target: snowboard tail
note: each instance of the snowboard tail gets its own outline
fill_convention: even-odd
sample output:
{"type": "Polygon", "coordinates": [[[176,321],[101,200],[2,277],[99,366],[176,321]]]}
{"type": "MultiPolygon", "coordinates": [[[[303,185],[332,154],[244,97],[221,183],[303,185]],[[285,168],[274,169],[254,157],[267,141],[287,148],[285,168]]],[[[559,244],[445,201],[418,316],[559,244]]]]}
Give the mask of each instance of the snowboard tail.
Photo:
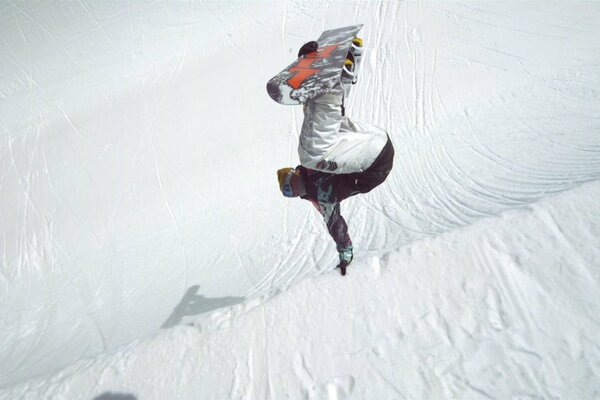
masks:
{"type": "Polygon", "coordinates": [[[319,46],[317,51],[308,54],[299,58],[267,83],[267,92],[272,99],[280,104],[291,105],[301,104],[317,96],[327,92],[340,82],[343,65],[353,40],[364,25],[360,24],[351,26],[324,31],[317,40],[319,46]]]}

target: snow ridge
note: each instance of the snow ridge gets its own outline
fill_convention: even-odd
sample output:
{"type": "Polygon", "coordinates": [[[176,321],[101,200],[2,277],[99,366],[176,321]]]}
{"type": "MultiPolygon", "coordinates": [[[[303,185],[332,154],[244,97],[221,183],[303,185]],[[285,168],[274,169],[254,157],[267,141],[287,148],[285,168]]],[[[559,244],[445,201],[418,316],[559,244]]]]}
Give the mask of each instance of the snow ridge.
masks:
{"type": "Polygon", "coordinates": [[[524,209],[511,211],[437,237],[425,239],[380,257],[367,257],[353,264],[346,279],[333,272],[305,280],[272,298],[256,299],[211,313],[190,326],[179,326],[106,355],[78,363],[49,378],[32,381],[0,392],[0,399],[93,398],[104,393],[123,393],[139,399],[190,398],[317,398],[338,399],[361,398],[596,398],[600,392],[597,364],[600,354],[595,338],[599,327],[600,299],[598,295],[600,251],[596,240],[580,241],[580,237],[600,238],[600,207],[596,200],[600,194],[600,181],[543,200],[524,209]]]}

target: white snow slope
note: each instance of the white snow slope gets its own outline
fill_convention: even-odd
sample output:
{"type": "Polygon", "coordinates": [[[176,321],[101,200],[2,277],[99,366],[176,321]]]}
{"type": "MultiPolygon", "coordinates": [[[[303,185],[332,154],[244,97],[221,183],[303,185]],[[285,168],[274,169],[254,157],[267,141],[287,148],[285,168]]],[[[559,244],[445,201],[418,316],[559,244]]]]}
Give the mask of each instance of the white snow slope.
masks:
{"type": "Polygon", "coordinates": [[[338,398],[557,397],[578,399],[599,397],[600,353],[598,342],[600,217],[598,181],[600,166],[600,2],[355,2],[299,0],[260,2],[0,2],[0,368],[0,398],[86,398],[121,391],[124,398],[338,398]],[[358,258],[344,280],[332,271],[337,257],[319,216],[308,203],[281,197],[275,179],[276,168],[295,165],[301,108],[279,106],[266,95],[265,82],[293,59],[299,46],[327,29],[361,22],[367,50],[361,76],[346,107],[349,115],[387,128],[396,149],[395,168],[385,184],[367,195],[343,203],[358,258]],[[205,312],[245,301],[253,299],[210,315],[205,312]],[[56,375],[47,375],[86,357],[56,375]],[[181,326],[200,317],[193,327],[181,326]]]}
{"type": "Polygon", "coordinates": [[[269,399],[452,399],[595,399],[600,397],[600,347],[598,343],[599,308],[598,293],[600,250],[597,241],[580,239],[600,237],[600,182],[595,182],[519,210],[510,211],[433,238],[418,241],[393,252],[365,258],[355,263],[345,279],[335,272],[307,279],[271,299],[257,299],[215,312],[189,326],[179,326],[122,348],[113,354],[79,362],[50,377],[33,380],[0,393],[0,398],[45,399],[269,399]]]}

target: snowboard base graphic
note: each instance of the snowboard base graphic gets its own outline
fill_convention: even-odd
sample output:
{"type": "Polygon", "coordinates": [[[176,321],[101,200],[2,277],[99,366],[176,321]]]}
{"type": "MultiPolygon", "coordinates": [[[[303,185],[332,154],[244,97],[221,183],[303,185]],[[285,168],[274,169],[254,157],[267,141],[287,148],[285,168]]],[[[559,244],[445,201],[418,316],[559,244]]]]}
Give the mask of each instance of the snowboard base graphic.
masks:
{"type": "Polygon", "coordinates": [[[327,92],[340,82],[343,65],[352,42],[363,25],[360,24],[324,31],[317,40],[319,46],[317,51],[308,54],[299,58],[281,72],[267,82],[267,92],[272,99],[280,104],[289,105],[301,104],[319,95],[327,92]]]}

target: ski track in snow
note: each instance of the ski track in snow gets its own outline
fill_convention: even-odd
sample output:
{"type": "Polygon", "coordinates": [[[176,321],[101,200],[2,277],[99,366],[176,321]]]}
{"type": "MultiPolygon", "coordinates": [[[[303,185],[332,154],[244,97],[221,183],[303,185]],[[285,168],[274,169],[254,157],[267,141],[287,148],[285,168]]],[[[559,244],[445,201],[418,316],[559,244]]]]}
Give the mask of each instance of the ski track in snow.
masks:
{"type": "MultiPolygon", "coordinates": [[[[597,254],[581,250],[600,240],[592,220],[564,232],[563,220],[531,204],[561,191],[595,195],[595,182],[583,190],[577,186],[600,179],[600,26],[599,3],[518,3],[490,2],[434,3],[418,1],[327,2],[315,0],[234,3],[125,3],[121,6],[83,0],[78,3],[50,4],[6,1],[0,9],[0,323],[0,389],[158,333],[161,325],[174,316],[184,324],[233,299],[256,301],[211,314],[208,320],[239,313],[242,325],[249,305],[263,311],[263,329],[244,350],[249,361],[231,366],[235,384],[220,384],[224,397],[277,397],[290,372],[304,385],[288,392],[298,396],[340,398],[374,395],[363,387],[365,376],[387,391],[375,393],[389,397],[505,397],[509,381],[515,383],[510,395],[552,397],[572,384],[583,399],[598,396],[598,388],[561,369],[579,350],[584,373],[598,376],[598,349],[588,328],[596,324],[597,294],[563,293],[563,274],[572,273],[575,286],[597,281],[597,254]],[[405,290],[425,289],[423,323],[407,317],[411,324],[384,335],[376,350],[353,349],[342,361],[379,359],[383,367],[326,381],[314,348],[291,356],[292,368],[283,372],[277,350],[270,347],[277,318],[260,301],[280,292],[283,298],[312,285],[333,285],[332,269],[337,256],[319,216],[309,204],[280,197],[274,171],[295,163],[301,108],[285,108],[269,100],[263,85],[294,58],[298,47],[325,29],[364,22],[361,34],[367,45],[360,78],[345,106],[350,116],[386,127],[396,148],[395,168],[385,184],[367,195],[348,200],[342,205],[356,249],[356,269],[368,283],[398,267],[407,275],[397,279],[401,306],[405,290]],[[479,246],[453,262],[462,274],[462,260],[483,275],[450,284],[443,297],[429,290],[421,263],[405,264],[408,249],[420,248],[426,264],[426,246],[447,247],[448,256],[464,244],[440,240],[467,226],[479,246]],[[543,262],[530,264],[531,244],[546,249],[529,230],[521,240],[492,236],[479,240],[476,227],[488,216],[502,227],[523,207],[563,253],[549,254],[543,262]],[[576,330],[550,341],[551,363],[528,340],[546,341],[548,333],[532,310],[545,307],[543,295],[558,292],[569,311],[576,330]],[[201,287],[195,301],[206,301],[205,307],[186,307],[181,297],[194,285],[201,287]],[[525,269],[546,263],[559,269],[540,277],[525,269]],[[483,306],[468,309],[456,319],[460,296],[483,306]],[[382,355],[401,348],[407,364],[382,355]],[[415,368],[405,377],[390,372],[399,366],[415,368]],[[483,372],[489,379],[482,386],[475,377],[483,372]],[[440,354],[420,351],[442,345],[440,354]],[[470,364],[468,355],[479,354],[476,365],[470,364]],[[540,333],[527,338],[526,330],[540,333]]],[[[186,336],[185,346],[207,348],[205,331],[182,327],[119,350],[116,357],[125,366],[110,366],[110,355],[82,362],[58,374],[59,393],[135,379],[126,367],[154,343],[186,336]]],[[[208,373],[206,366],[184,361],[191,375],[164,382],[165,396],[196,374],[208,373]]],[[[14,389],[24,397],[52,395],[46,382],[14,389]]],[[[381,314],[357,339],[372,340],[387,314],[381,314]]],[[[580,208],[590,200],[573,197],[573,213],[586,213],[580,208]]],[[[364,308],[356,311],[359,318],[383,310],[364,308]]],[[[368,290],[368,286],[335,286],[335,290],[368,290]]],[[[175,362],[164,348],[157,362],[175,362]]],[[[323,297],[335,304],[335,293],[323,297]]],[[[288,314],[278,316],[296,324],[288,314]]]]}

